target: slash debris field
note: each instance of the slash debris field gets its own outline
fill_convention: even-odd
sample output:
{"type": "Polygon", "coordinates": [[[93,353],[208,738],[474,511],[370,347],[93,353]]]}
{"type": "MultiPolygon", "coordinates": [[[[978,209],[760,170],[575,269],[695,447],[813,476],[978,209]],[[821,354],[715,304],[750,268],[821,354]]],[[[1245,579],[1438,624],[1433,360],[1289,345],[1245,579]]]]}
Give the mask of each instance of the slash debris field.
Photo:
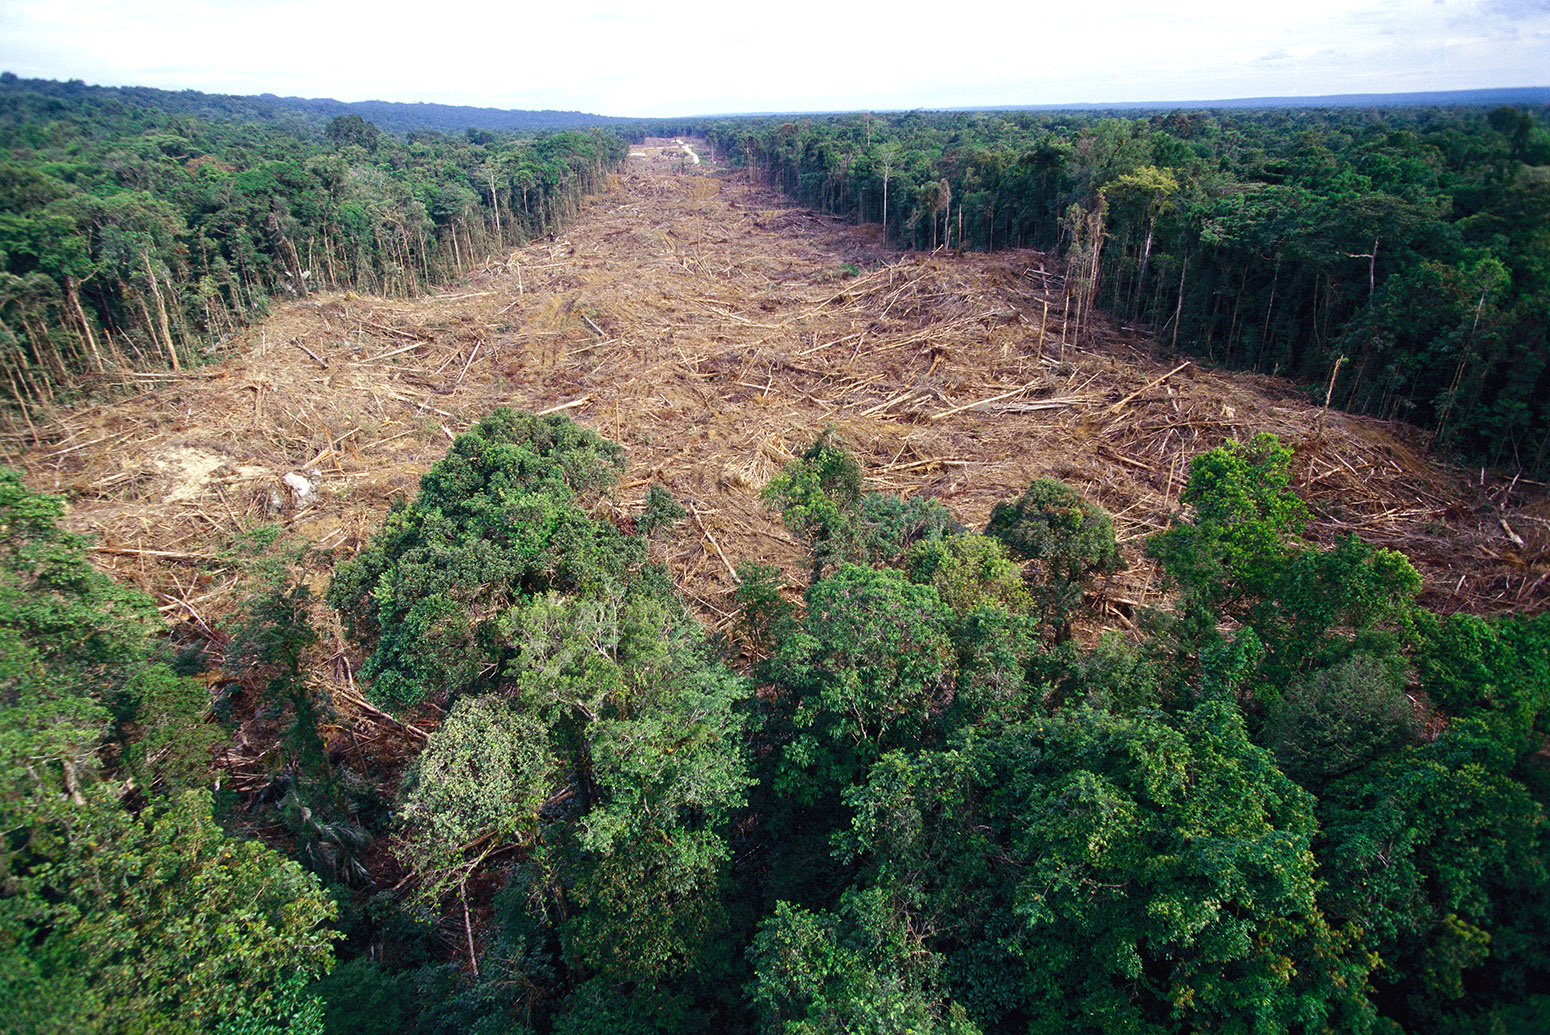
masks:
{"type": "Polygon", "coordinates": [[[805,210],[676,146],[643,148],[562,237],[534,243],[471,270],[459,288],[408,300],[321,294],[282,305],[211,364],[182,374],[140,374],[134,391],[111,401],[59,412],[7,441],[1,461],[24,469],[33,487],[70,498],[69,527],[95,536],[101,564],[152,593],[172,619],[211,629],[240,594],[231,545],[256,526],[279,525],[324,551],[312,572],[320,587],[330,564],[368,540],[394,498],[413,496],[420,474],[445,452],[451,437],[499,405],[567,415],[628,447],[631,469],[611,506],[627,522],[655,479],[692,511],[661,557],[709,625],[731,621],[735,562],[747,557],[799,570],[798,547],[758,495],[774,471],[831,426],[865,465],[871,488],[941,498],[965,525],[983,525],[993,505],[1045,474],[1067,481],[1109,510],[1132,567],[1106,586],[1105,612],[1120,629],[1160,593],[1143,542],[1175,513],[1191,457],[1227,438],[1272,431],[1297,449],[1297,487],[1316,512],[1315,535],[1327,541],[1346,533],[1405,551],[1425,577],[1424,603],[1443,611],[1543,610],[1550,595],[1550,508],[1543,486],[1505,476],[1451,469],[1427,457],[1421,431],[1322,409],[1282,379],[1210,370],[1170,355],[1143,329],[1094,320],[1077,339],[1068,323],[1059,265],[1039,252],[899,254],[871,227],[847,226],[805,210]]]}

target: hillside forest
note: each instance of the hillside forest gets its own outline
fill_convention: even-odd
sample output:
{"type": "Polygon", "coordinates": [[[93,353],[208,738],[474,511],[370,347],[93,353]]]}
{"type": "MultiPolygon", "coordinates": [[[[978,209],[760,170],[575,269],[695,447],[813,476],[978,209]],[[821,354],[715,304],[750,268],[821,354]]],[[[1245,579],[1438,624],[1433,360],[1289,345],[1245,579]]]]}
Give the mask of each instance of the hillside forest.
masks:
{"type": "MultiPolygon", "coordinates": [[[[1540,581],[1490,612],[1422,605],[1422,578],[1402,550],[1313,533],[1290,442],[1252,431],[1192,456],[1172,513],[1123,544],[1110,514],[1068,479],[1035,477],[972,524],[934,496],[880,491],[840,429],[802,440],[758,489],[798,560],[720,556],[736,581],[712,627],[664,558],[701,517],[600,425],[500,406],[440,442],[446,451],[348,552],[261,522],[220,547],[221,570],[241,572],[236,606],[171,634],[155,599],[99,570],[61,495],[0,467],[0,1031],[23,1033],[832,1033],[1539,1032],[1550,1026],[1550,619],[1540,581]],[[1160,597],[1114,624],[1111,581],[1140,563],[1156,567],[1160,597]],[[364,742],[335,720],[345,707],[372,723],[364,742]]],[[[1354,110],[1143,115],[939,114],[730,121],[700,127],[720,162],[917,250],[1047,248],[1065,343],[1106,313],[1203,362],[1281,374],[1318,402],[1415,421],[1438,452],[1530,482],[1550,465],[1550,138],[1529,110],[1354,110]]],[[[243,329],[311,293],[411,297],[566,228],[629,152],[610,132],[388,134],[355,114],[273,124],[125,93],[0,81],[0,318],[11,443],[37,442],[76,404],[132,393],[144,374],[219,365],[243,329]]]]}
{"type": "Polygon", "coordinates": [[[815,208],[881,224],[903,246],[987,249],[1027,245],[1063,254],[1071,306],[1061,317],[1080,324],[1094,306],[1152,327],[1171,347],[1225,366],[1281,374],[1308,384],[1346,408],[1419,424],[1456,455],[1543,473],[1550,460],[1550,142],[1544,113],[1506,107],[1493,110],[1433,109],[1177,112],[1122,119],[1066,114],[908,114],[715,125],[705,131],[724,153],[815,208]]]}

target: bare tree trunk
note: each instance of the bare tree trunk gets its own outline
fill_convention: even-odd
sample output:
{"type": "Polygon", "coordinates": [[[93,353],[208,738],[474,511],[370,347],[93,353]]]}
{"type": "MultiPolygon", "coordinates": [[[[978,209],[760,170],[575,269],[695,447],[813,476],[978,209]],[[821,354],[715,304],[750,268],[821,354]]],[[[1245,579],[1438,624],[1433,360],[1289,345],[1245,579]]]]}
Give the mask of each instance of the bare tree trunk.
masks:
{"type": "Polygon", "coordinates": [[[1066,343],[1067,329],[1067,322],[1070,306],[1070,294],[1068,289],[1064,294],[1064,303],[1063,307],[1059,358],[1062,363],[1064,360],[1064,352],[1066,343]]]}
{"type": "Polygon", "coordinates": [[[286,262],[294,290],[299,297],[305,297],[308,293],[298,255],[291,241],[284,233],[279,220],[278,212],[272,207],[268,215],[268,228],[281,254],[282,261],[286,262]]]}
{"type": "Polygon", "coordinates": [[[1278,287],[1279,273],[1279,262],[1274,266],[1274,271],[1271,295],[1267,304],[1267,309],[1263,327],[1261,341],[1259,347],[1259,355],[1255,358],[1254,369],[1259,369],[1259,358],[1264,355],[1269,338],[1269,330],[1272,311],[1278,287]]]}
{"type": "Polygon", "coordinates": [[[1139,297],[1149,265],[1150,253],[1153,241],[1155,221],[1149,223],[1143,249],[1143,255],[1137,279],[1135,291],[1133,294],[1132,307],[1133,318],[1136,310],[1139,297]]]}
{"type": "Polygon", "coordinates": [[[467,903],[466,880],[459,883],[459,890],[468,949],[470,966],[475,980],[479,975],[478,965],[473,942],[469,912],[467,903]]]}
{"type": "Polygon", "coordinates": [[[73,277],[66,273],[64,277],[64,283],[67,299],[79,321],[84,338],[88,345],[96,367],[100,373],[104,368],[102,358],[99,352],[92,329],[82,307],[73,277]]]}
{"type": "Polygon", "coordinates": [[[499,200],[496,188],[493,169],[489,172],[490,182],[490,187],[492,198],[492,207],[494,212],[496,235],[498,244],[504,241],[500,218],[500,213],[499,200]]]}
{"type": "Polygon", "coordinates": [[[1182,305],[1184,297],[1185,279],[1187,268],[1187,253],[1181,267],[1181,273],[1176,308],[1171,349],[1176,355],[1180,321],[1181,323],[1182,305]]]}
{"type": "Polygon", "coordinates": [[[888,190],[891,167],[891,162],[885,160],[884,167],[883,202],[882,203],[882,223],[884,227],[885,235],[885,241],[887,237],[888,215],[888,190]]]}
{"type": "Polygon", "coordinates": [[[1047,299],[1044,299],[1038,340],[1036,359],[1042,360],[1042,356],[1049,310],[1049,303],[1047,299]]]}
{"type": "Polygon", "coordinates": [[[8,368],[7,373],[13,390],[13,394],[22,413],[26,424],[33,437],[35,445],[40,441],[37,430],[31,418],[27,407],[23,390],[18,383],[14,372],[8,368]]]}
{"type": "MultiPolygon", "coordinates": [[[[141,253],[151,290],[156,302],[162,339],[174,372],[180,372],[180,365],[171,334],[165,306],[149,256],[148,248],[144,248],[141,253]]],[[[149,312],[147,318],[149,322],[149,312]]]]}

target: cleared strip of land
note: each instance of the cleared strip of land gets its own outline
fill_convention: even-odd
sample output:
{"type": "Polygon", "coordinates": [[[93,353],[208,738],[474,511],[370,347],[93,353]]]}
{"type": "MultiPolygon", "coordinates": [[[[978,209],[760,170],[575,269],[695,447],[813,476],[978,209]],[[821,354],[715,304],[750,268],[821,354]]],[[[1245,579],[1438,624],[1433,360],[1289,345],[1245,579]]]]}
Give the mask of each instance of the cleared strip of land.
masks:
{"type": "Polygon", "coordinates": [[[849,227],[791,205],[764,187],[685,163],[682,150],[631,161],[567,234],[486,262],[458,289],[412,301],[329,295],[283,306],[217,364],[179,375],[146,376],[142,395],[56,414],[39,444],[15,440],[5,461],[25,469],[34,487],[71,495],[71,527],[98,535],[103,565],[143,584],[183,620],[206,619],[231,603],[233,574],[209,559],[245,528],[275,520],[344,555],[368,539],[393,498],[414,494],[420,473],[444,453],[451,437],[499,405],[565,414],[628,446],[632,466],[614,506],[627,518],[656,479],[695,512],[663,556],[690,599],[713,624],[731,615],[729,559],[753,558],[799,570],[797,547],[757,495],[774,470],[831,425],[866,464],[872,488],[940,497],[970,526],[1041,474],[1062,478],[1109,509],[1133,567],[1108,587],[1113,626],[1160,595],[1141,545],[1177,509],[1190,458],[1226,438],[1270,430],[1298,449],[1298,487],[1316,510],[1315,535],[1328,540],[1349,532],[1408,553],[1426,578],[1425,603],[1440,609],[1540,611],[1550,597],[1550,510],[1541,487],[1450,470],[1427,460],[1415,429],[1332,412],[1326,414],[1280,379],[1208,371],[1168,354],[1141,330],[1096,320],[1080,341],[1071,340],[1058,265],[1039,252],[897,254],[874,227],[849,227]],[[305,503],[281,477],[295,471],[317,487],[305,503]]]}

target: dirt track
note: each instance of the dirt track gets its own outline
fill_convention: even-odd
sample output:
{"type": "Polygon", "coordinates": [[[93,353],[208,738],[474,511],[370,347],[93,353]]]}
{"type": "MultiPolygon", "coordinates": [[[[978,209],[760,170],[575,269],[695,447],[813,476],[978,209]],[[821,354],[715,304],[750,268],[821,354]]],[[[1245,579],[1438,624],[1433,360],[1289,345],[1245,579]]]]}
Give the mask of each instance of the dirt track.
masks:
{"type": "Polygon", "coordinates": [[[498,405],[563,412],[628,446],[632,464],[614,513],[627,518],[657,478],[695,513],[664,559],[709,622],[729,616],[730,564],[745,556],[797,567],[797,547],[757,495],[777,467],[831,424],[864,461],[873,488],[941,497],[966,525],[983,524],[992,506],[1046,473],[1067,480],[1109,509],[1133,567],[1109,589],[1113,625],[1158,596],[1141,544],[1175,509],[1190,457],[1228,437],[1270,430],[1299,449],[1299,483],[1320,517],[1315,532],[1325,540],[1347,531],[1409,552],[1427,579],[1426,602],[1440,608],[1543,610],[1550,592],[1550,509],[1540,488],[1446,470],[1424,459],[1414,429],[1331,413],[1326,418],[1279,379],[1209,372],[1164,355],[1139,331],[1098,322],[1080,342],[1062,341],[1060,280],[1054,262],[1029,250],[983,255],[894,253],[873,227],[848,227],[793,206],[767,190],[677,156],[635,159],[561,240],[532,244],[474,270],[460,289],[411,301],[329,295],[284,305],[219,364],[179,376],[143,376],[143,394],[57,415],[43,443],[16,443],[6,462],[22,467],[35,487],[71,496],[71,527],[98,535],[104,564],[157,594],[170,614],[210,623],[233,600],[233,570],[216,557],[246,527],[277,520],[338,555],[351,553],[375,528],[392,497],[413,494],[420,473],[444,453],[450,437],[498,405]],[[281,476],[300,471],[319,484],[318,500],[298,510],[281,476]]]}

